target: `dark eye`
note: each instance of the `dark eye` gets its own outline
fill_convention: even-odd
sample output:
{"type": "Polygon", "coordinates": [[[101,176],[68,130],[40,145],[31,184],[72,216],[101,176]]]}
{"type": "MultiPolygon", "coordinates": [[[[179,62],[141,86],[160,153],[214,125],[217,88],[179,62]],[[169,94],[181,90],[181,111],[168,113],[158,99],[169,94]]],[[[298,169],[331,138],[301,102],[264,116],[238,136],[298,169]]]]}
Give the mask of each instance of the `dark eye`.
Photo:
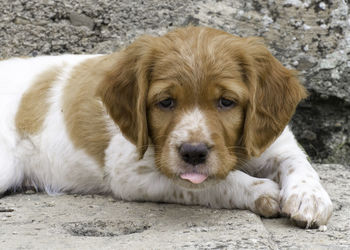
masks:
{"type": "Polygon", "coordinates": [[[227,99],[222,97],[222,98],[219,99],[218,106],[221,109],[226,109],[234,107],[236,104],[236,102],[232,100],[227,99]]]}
{"type": "Polygon", "coordinates": [[[174,106],[175,102],[173,98],[169,98],[165,99],[157,103],[157,104],[160,108],[167,109],[172,109],[174,106]]]}

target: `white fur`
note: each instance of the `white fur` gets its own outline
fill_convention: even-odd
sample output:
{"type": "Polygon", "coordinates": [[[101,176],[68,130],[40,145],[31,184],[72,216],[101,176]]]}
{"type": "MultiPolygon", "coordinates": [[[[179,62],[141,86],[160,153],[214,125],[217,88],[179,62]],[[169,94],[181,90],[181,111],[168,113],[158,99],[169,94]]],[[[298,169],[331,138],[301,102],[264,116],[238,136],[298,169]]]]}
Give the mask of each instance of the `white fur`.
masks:
{"type": "MultiPolygon", "coordinates": [[[[169,137],[169,167],[173,167],[172,172],[180,174],[180,165],[182,168],[186,168],[184,162],[180,158],[178,154],[178,149],[182,144],[187,142],[194,143],[204,143],[207,145],[212,145],[213,143],[210,137],[209,128],[208,128],[206,119],[202,112],[197,108],[196,108],[185,113],[180,121],[176,125],[174,129],[171,133],[169,137]],[[197,132],[196,138],[191,135],[197,132]]],[[[207,164],[210,164],[215,156],[210,155],[209,159],[206,160],[207,164]]]]}
{"type": "MultiPolygon", "coordinates": [[[[112,193],[116,198],[128,200],[143,200],[205,205],[220,208],[236,208],[247,209],[263,214],[260,210],[269,207],[279,213],[278,199],[283,212],[298,221],[306,221],[308,227],[314,223],[321,225],[326,224],[332,212],[332,204],[328,195],[321,185],[317,174],[313,169],[288,128],[280,136],[260,157],[250,160],[241,171],[232,171],[226,179],[216,184],[199,189],[190,189],[179,185],[159,172],[155,166],[153,147],[149,147],[143,159],[139,160],[135,146],[125,139],[116,125],[106,116],[112,138],[105,152],[105,167],[101,168],[95,160],[82,150],[76,149],[68,136],[61,110],[63,89],[74,67],[92,56],[69,56],[41,57],[30,59],[12,59],[0,62],[0,154],[0,194],[26,184],[52,194],[64,192],[81,193],[112,193]],[[37,75],[55,65],[62,68],[62,72],[50,92],[50,107],[41,133],[21,139],[16,130],[14,120],[22,95],[31,85],[37,75]],[[266,207],[256,207],[256,201],[263,197],[267,197],[266,207]],[[279,184],[273,182],[280,172],[279,184]],[[274,201],[277,205],[271,206],[274,201]]],[[[200,110],[196,109],[188,113],[176,127],[170,138],[173,145],[188,141],[190,131],[200,131],[202,140],[210,144],[210,134],[205,119],[200,110]]]]}
{"type": "Polygon", "coordinates": [[[176,146],[174,147],[179,147],[182,143],[188,142],[195,139],[197,140],[201,140],[197,142],[204,142],[208,144],[212,144],[209,131],[206,120],[204,116],[201,111],[197,108],[190,111],[183,115],[182,119],[181,119],[172,132],[170,136],[170,144],[176,146]],[[191,138],[191,133],[195,132],[200,133],[199,138],[191,138]]]}

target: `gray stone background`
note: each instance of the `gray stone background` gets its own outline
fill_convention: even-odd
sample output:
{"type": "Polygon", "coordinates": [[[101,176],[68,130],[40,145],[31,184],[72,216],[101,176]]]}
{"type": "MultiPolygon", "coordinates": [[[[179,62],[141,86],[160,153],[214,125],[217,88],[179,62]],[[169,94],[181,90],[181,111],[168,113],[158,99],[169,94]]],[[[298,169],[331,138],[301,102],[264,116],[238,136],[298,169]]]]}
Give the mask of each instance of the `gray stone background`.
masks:
{"type": "Polygon", "coordinates": [[[145,33],[156,35],[162,34],[171,29],[189,24],[215,27],[240,36],[261,36],[274,55],[287,67],[297,69],[300,73],[300,78],[309,91],[310,97],[300,105],[291,123],[293,129],[299,141],[304,147],[315,163],[339,163],[347,165],[350,161],[350,59],[350,5],[347,0],[323,1],[307,0],[303,1],[297,0],[252,0],[242,1],[220,0],[175,0],[169,1],[115,0],[65,0],[61,1],[47,0],[0,0],[0,59],[16,56],[32,56],[71,53],[75,54],[88,53],[107,53],[124,47],[137,37],[145,33]]]}

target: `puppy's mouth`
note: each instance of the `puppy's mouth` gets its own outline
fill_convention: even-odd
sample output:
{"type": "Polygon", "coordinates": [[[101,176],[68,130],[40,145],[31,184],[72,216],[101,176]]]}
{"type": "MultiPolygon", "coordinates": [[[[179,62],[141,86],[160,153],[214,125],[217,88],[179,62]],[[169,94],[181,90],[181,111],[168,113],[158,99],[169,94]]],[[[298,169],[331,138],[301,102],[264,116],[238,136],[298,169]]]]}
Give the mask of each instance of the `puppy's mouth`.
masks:
{"type": "Polygon", "coordinates": [[[178,146],[176,149],[178,153],[178,158],[181,163],[180,167],[181,171],[179,175],[180,178],[193,184],[200,184],[204,182],[209,176],[208,172],[208,161],[210,150],[214,147],[207,144],[209,143],[199,142],[185,142],[178,146]]]}
{"type": "Polygon", "coordinates": [[[208,182],[212,177],[209,170],[209,166],[206,164],[199,164],[195,166],[190,165],[182,162],[182,164],[180,164],[180,170],[177,176],[181,180],[186,183],[190,184],[199,185],[199,184],[208,182]]]}
{"type": "Polygon", "coordinates": [[[188,172],[180,174],[180,178],[184,180],[186,180],[194,184],[199,184],[205,181],[208,177],[208,176],[209,175],[200,173],[194,172],[188,172]]]}
{"type": "Polygon", "coordinates": [[[219,179],[215,178],[215,176],[211,174],[207,173],[203,168],[204,171],[199,171],[195,169],[187,169],[184,171],[183,169],[181,173],[176,176],[178,177],[174,179],[177,184],[185,188],[192,189],[202,189],[214,185],[220,181],[219,179]]]}

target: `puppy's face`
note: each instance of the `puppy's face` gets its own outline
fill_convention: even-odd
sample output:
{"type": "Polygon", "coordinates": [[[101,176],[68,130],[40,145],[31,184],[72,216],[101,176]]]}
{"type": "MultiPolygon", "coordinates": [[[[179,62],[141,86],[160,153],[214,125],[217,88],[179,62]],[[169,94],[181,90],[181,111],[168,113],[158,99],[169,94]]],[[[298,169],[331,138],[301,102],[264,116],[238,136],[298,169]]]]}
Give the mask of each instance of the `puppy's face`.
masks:
{"type": "Polygon", "coordinates": [[[180,42],[175,45],[179,50],[168,49],[166,54],[154,63],[150,85],[147,98],[147,106],[149,133],[154,145],[157,165],[162,172],[171,178],[182,179],[198,184],[211,179],[221,179],[227,176],[228,172],[233,169],[242,153],[240,146],[242,135],[246,107],[249,97],[249,91],[244,82],[238,63],[233,60],[231,56],[223,51],[218,51],[214,48],[208,48],[209,44],[198,44],[197,39],[180,42]],[[213,49],[210,55],[208,49],[213,49]]]}
{"type": "Polygon", "coordinates": [[[254,38],[239,38],[215,29],[190,27],[176,30],[162,37],[156,38],[142,38],[123,51],[115,67],[119,69],[111,72],[102,86],[102,98],[109,112],[126,137],[136,144],[142,156],[149,142],[148,137],[154,146],[156,165],[162,173],[184,185],[197,186],[201,187],[211,182],[225,178],[244,158],[259,155],[282,131],[291,117],[298,102],[305,96],[305,92],[298,82],[293,72],[286,69],[254,38]]]}

